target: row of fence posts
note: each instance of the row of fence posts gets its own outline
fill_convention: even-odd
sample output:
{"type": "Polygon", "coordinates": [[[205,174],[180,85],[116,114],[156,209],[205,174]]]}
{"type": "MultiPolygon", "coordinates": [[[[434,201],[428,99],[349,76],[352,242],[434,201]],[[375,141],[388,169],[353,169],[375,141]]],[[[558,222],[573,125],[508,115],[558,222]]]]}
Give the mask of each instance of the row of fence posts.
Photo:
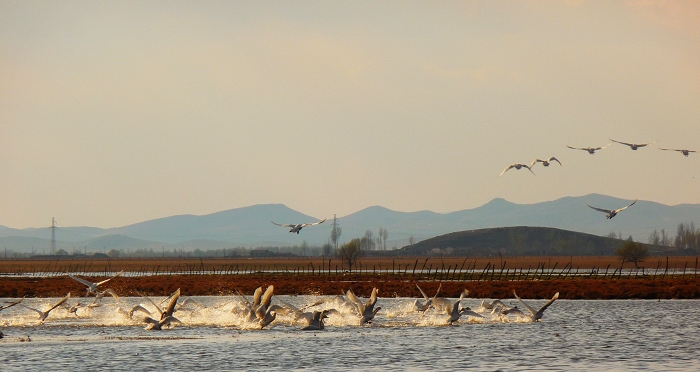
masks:
{"type": "MultiPolygon", "coordinates": [[[[419,269],[420,260],[416,260],[411,269],[410,264],[397,265],[393,259],[391,268],[374,265],[363,265],[361,261],[356,262],[354,270],[347,270],[343,262],[334,265],[333,259],[323,260],[320,268],[312,262],[307,265],[294,267],[273,265],[255,265],[235,264],[216,266],[204,264],[203,259],[198,263],[181,263],[170,265],[142,266],[124,276],[135,277],[158,275],[289,275],[298,276],[379,275],[403,276],[421,280],[458,281],[510,281],[582,278],[598,279],[603,278],[648,278],[653,279],[691,275],[697,279],[698,265],[698,257],[696,257],[694,269],[688,273],[689,266],[686,260],[681,274],[676,268],[670,269],[667,256],[664,267],[660,259],[653,271],[643,268],[624,271],[622,265],[613,269],[610,264],[603,270],[601,266],[587,269],[573,268],[571,261],[558,271],[558,261],[549,269],[546,262],[539,262],[536,268],[506,268],[506,260],[497,265],[488,261],[484,268],[477,270],[477,258],[472,262],[466,257],[461,265],[457,264],[445,267],[444,263],[433,268],[433,262],[428,265],[430,258],[426,258],[419,269]]],[[[115,274],[110,262],[101,269],[93,268],[93,262],[89,261],[79,264],[59,265],[60,261],[51,261],[43,270],[32,267],[31,271],[24,271],[19,267],[15,270],[4,268],[0,269],[0,274],[5,275],[53,277],[68,274],[98,276],[109,276],[115,274]]]]}

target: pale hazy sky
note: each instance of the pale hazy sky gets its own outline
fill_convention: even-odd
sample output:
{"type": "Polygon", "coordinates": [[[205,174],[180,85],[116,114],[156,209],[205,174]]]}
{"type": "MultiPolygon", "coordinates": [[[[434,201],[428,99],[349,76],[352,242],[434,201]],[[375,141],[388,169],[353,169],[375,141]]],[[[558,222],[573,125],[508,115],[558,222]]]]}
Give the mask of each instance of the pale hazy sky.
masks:
{"type": "Polygon", "coordinates": [[[700,155],[660,151],[659,147],[700,149],[700,2],[691,1],[362,1],[0,1],[0,225],[18,228],[49,226],[54,216],[60,226],[115,227],[176,214],[205,214],[262,203],[281,203],[317,218],[343,216],[375,204],[399,211],[428,210],[446,212],[477,207],[498,196],[517,203],[532,203],[593,193],[672,204],[700,203],[700,155]],[[555,155],[565,166],[535,167],[536,176],[522,170],[498,176],[507,165],[555,155]],[[659,142],[637,151],[616,144],[592,156],[566,147],[606,146],[608,138],[637,143],[659,142]]]}

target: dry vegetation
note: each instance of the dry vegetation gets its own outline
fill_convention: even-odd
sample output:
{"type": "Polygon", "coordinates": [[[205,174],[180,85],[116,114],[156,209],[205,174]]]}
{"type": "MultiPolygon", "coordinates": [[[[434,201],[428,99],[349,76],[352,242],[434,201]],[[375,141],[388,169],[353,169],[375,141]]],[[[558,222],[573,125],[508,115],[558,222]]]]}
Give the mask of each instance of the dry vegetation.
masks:
{"type": "MultiPolygon", "coordinates": [[[[550,298],[555,291],[560,291],[560,298],[573,299],[616,299],[639,298],[651,299],[684,298],[700,298],[700,284],[695,275],[696,257],[668,257],[668,267],[678,269],[687,268],[689,275],[672,277],[627,277],[603,278],[573,277],[542,280],[490,280],[485,278],[479,281],[451,280],[449,276],[436,278],[421,274],[412,274],[414,267],[418,270],[457,268],[482,270],[489,264],[506,270],[535,268],[539,266],[561,269],[571,262],[573,268],[590,269],[620,268],[620,261],[615,257],[521,257],[483,258],[375,258],[362,260],[363,274],[343,272],[337,259],[328,261],[317,258],[281,259],[277,258],[243,259],[137,259],[36,261],[32,260],[0,261],[0,274],[10,274],[0,278],[0,297],[59,297],[70,291],[75,295],[83,295],[85,290],[83,285],[65,276],[64,271],[78,274],[112,272],[123,270],[132,276],[114,278],[107,286],[123,296],[166,295],[180,287],[184,295],[228,295],[237,290],[250,294],[259,286],[274,285],[276,294],[315,294],[334,295],[350,288],[362,295],[368,295],[373,287],[377,287],[383,297],[419,297],[416,283],[429,293],[433,293],[442,281],[442,296],[457,297],[463,288],[469,289],[473,298],[511,298],[514,289],[524,298],[550,298]],[[49,276],[15,276],[11,274],[47,272],[49,276]],[[177,275],[168,274],[175,271],[186,273],[177,275]],[[385,272],[393,268],[397,273],[385,272]]],[[[666,267],[666,257],[650,257],[645,262],[647,268],[666,267]]],[[[94,276],[95,282],[108,275],[94,276]]],[[[624,268],[633,268],[633,264],[626,264],[624,268]]]]}

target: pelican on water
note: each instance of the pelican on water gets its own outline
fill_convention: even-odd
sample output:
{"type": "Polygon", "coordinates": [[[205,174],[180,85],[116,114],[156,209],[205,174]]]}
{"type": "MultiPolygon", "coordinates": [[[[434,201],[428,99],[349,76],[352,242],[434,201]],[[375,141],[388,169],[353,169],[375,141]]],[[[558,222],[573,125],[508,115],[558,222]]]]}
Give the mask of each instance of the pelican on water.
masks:
{"type": "Polygon", "coordinates": [[[463,308],[461,306],[461,302],[464,297],[468,296],[469,291],[465,289],[461,294],[459,300],[455,301],[454,304],[450,303],[446,310],[450,316],[447,320],[447,324],[451,325],[459,320],[460,316],[464,314],[470,316],[482,318],[484,317],[473,311],[469,307],[463,308]]]}
{"type": "Polygon", "coordinates": [[[19,305],[36,312],[39,314],[39,324],[43,324],[45,320],[48,316],[51,311],[61,305],[65,302],[70,298],[70,293],[68,293],[68,295],[63,298],[46,311],[42,311],[25,305],[23,304],[19,304],[19,305]]]}
{"type": "Polygon", "coordinates": [[[347,297],[353,305],[356,312],[361,318],[360,321],[360,325],[367,323],[371,323],[374,317],[381,307],[374,308],[377,300],[378,288],[373,288],[370,298],[364,305],[356,296],[350,288],[346,294],[347,297]]]}
{"type": "Polygon", "coordinates": [[[588,152],[589,154],[594,155],[595,153],[595,151],[603,149],[608,147],[613,143],[608,144],[608,145],[600,147],[594,147],[580,148],[574,147],[567,145],[568,148],[578,150],[583,150],[588,152]]]}
{"type": "Polygon", "coordinates": [[[312,319],[307,323],[309,324],[301,329],[306,331],[311,330],[322,330],[325,328],[324,321],[325,318],[328,318],[328,313],[333,312],[337,312],[336,310],[332,309],[330,310],[314,311],[312,319]]]}
{"type": "Polygon", "coordinates": [[[588,206],[593,209],[601,212],[606,213],[606,217],[607,219],[611,219],[615,216],[620,212],[635,204],[638,200],[636,198],[635,201],[625,207],[614,210],[610,210],[601,208],[594,207],[589,205],[588,206]]]}
{"type": "Polygon", "coordinates": [[[656,141],[649,143],[641,144],[637,144],[627,143],[610,139],[611,141],[628,146],[633,150],[636,150],[641,147],[644,147],[651,144],[655,143],[656,141]]]}
{"type": "Polygon", "coordinates": [[[269,221],[272,223],[278,226],[288,227],[292,228],[288,231],[291,233],[295,233],[299,234],[300,230],[302,230],[302,228],[311,226],[318,225],[326,221],[326,217],[322,220],[314,223],[292,224],[279,224],[272,221],[269,221]]]}
{"type": "Polygon", "coordinates": [[[660,148],[660,150],[672,151],[676,151],[687,157],[688,157],[690,152],[694,153],[698,151],[693,150],[681,149],[672,149],[660,148]]]}
{"type": "Polygon", "coordinates": [[[414,309],[420,312],[423,312],[427,310],[432,307],[433,307],[433,302],[436,298],[441,288],[441,283],[436,293],[432,298],[428,297],[426,293],[417,285],[416,285],[419,290],[424,298],[425,299],[425,303],[421,303],[419,300],[415,300],[414,305],[414,309]]]}
{"type": "Polygon", "coordinates": [[[513,293],[520,303],[531,313],[530,317],[532,321],[539,321],[542,317],[544,312],[554,301],[558,299],[559,295],[559,292],[556,292],[552,298],[543,306],[539,310],[535,310],[535,309],[528,305],[518,297],[514,289],[513,293]]]}
{"type": "Polygon", "coordinates": [[[531,169],[531,167],[527,165],[518,163],[514,163],[516,164],[512,164],[505,168],[499,176],[500,177],[501,176],[507,171],[513,168],[517,169],[515,170],[519,170],[522,168],[527,168],[534,176],[534,172],[531,169]]]}
{"type": "MultiPolygon", "coordinates": [[[[169,325],[176,322],[181,323],[178,319],[173,316],[173,314],[175,311],[175,307],[180,296],[180,290],[179,288],[168,298],[170,299],[167,306],[162,309],[153,301],[147,297],[146,298],[156,309],[160,313],[160,318],[157,320],[147,316],[144,318],[144,322],[148,323],[146,330],[161,330],[165,326],[169,325]]],[[[132,311],[133,315],[133,311],[140,310],[135,307],[132,311]]]]}

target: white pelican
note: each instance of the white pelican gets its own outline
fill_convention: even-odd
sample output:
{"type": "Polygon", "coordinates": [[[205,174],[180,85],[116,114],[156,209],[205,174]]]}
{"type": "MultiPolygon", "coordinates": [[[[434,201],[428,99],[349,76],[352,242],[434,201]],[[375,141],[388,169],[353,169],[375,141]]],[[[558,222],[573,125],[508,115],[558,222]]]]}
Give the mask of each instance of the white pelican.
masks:
{"type": "MultiPolygon", "coordinates": [[[[256,319],[255,311],[260,305],[263,294],[262,287],[258,287],[254,292],[253,297],[253,303],[249,302],[243,294],[237,290],[239,298],[240,298],[245,309],[246,321],[250,322],[256,319]]],[[[274,288],[271,286],[269,286],[266,291],[266,293],[270,290],[270,297],[274,288]]],[[[239,308],[235,307],[230,311],[235,312],[239,308]]]]}
{"type": "Polygon", "coordinates": [[[148,330],[162,330],[163,327],[171,325],[173,323],[182,323],[178,319],[172,316],[168,316],[160,320],[157,320],[149,317],[145,317],[144,322],[148,323],[145,329],[148,330]]]}
{"type": "Polygon", "coordinates": [[[641,147],[644,147],[651,144],[655,143],[656,141],[650,143],[640,144],[635,144],[627,143],[610,139],[611,141],[628,146],[633,150],[636,150],[641,147]]]}
{"type": "Polygon", "coordinates": [[[441,282],[440,285],[434,297],[432,298],[428,297],[426,293],[417,285],[416,285],[419,290],[424,298],[425,299],[425,303],[421,303],[419,300],[415,300],[414,304],[414,308],[416,311],[423,312],[427,310],[433,306],[433,302],[436,298],[441,288],[441,282]]]}
{"type": "Polygon", "coordinates": [[[594,155],[595,151],[603,149],[609,147],[612,143],[609,144],[601,147],[594,147],[580,148],[574,147],[567,145],[568,148],[578,150],[583,150],[588,152],[589,154],[594,155]]]}
{"type": "MultiPolygon", "coordinates": [[[[450,310],[447,309],[452,309],[452,304],[449,299],[440,297],[436,297],[439,292],[441,288],[441,284],[436,294],[434,298],[433,296],[431,307],[435,309],[439,312],[444,311],[448,314],[450,314],[450,310]]],[[[468,291],[466,289],[462,292],[461,296],[464,296],[468,295],[468,291]]]]}
{"type": "Polygon", "coordinates": [[[326,217],[322,220],[314,223],[292,224],[279,224],[272,221],[269,221],[272,223],[278,226],[288,227],[292,228],[288,231],[291,233],[295,233],[299,234],[299,233],[302,228],[311,226],[318,225],[326,221],[326,217]]]}
{"type": "Polygon", "coordinates": [[[601,212],[606,213],[606,217],[607,219],[611,219],[615,216],[620,212],[635,204],[637,200],[636,198],[635,201],[631,203],[631,204],[619,209],[614,210],[610,210],[601,208],[594,207],[589,205],[588,206],[593,209],[601,212]]]}
{"type": "Polygon", "coordinates": [[[489,303],[482,299],[481,308],[486,309],[494,309],[494,307],[505,306],[506,306],[501,300],[497,299],[494,300],[489,303]]]}
{"type": "Polygon", "coordinates": [[[507,171],[513,168],[517,169],[515,170],[519,170],[522,168],[527,168],[534,176],[534,172],[531,170],[530,166],[524,164],[514,163],[516,164],[512,164],[505,168],[501,174],[500,173],[499,177],[501,176],[507,171]]]}
{"type": "Polygon", "coordinates": [[[530,317],[532,321],[539,321],[542,317],[544,312],[559,296],[559,292],[556,292],[552,299],[543,306],[537,311],[519,298],[514,289],[513,293],[520,303],[531,313],[530,317]]]}
{"type": "MultiPolygon", "coordinates": [[[[161,309],[151,298],[145,297],[156,309],[161,317],[157,320],[147,316],[144,318],[144,322],[148,323],[146,330],[160,330],[164,327],[176,322],[181,323],[178,319],[173,316],[177,302],[180,296],[180,290],[179,288],[168,298],[170,299],[166,308],[161,309]]],[[[139,305],[131,309],[131,316],[135,310],[136,311],[141,310],[139,305]]]]}
{"type": "Polygon", "coordinates": [[[47,310],[43,311],[27,306],[23,304],[19,304],[19,305],[36,312],[39,314],[39,324],[43,324],[45,320],[48,316],[51,311],[61,305],[65,302],[70,298],[70,293],[68,293],[68,295],[63,298],[57,302],[57,303],[47,310]]]}
{"type": "Polygon", "coordinates": [[[325,328],[324,323],[324,319],[329,317],[327,314],[338,311],[331,309],[330,310],[314,311],[313,314],[312,319],[308,321],[308,325],[302,328],[301,330],[322,330],[325,328]]]}
{"type": "Polygon", "coordinates": [[[346,295],[353,305],[357,313],[361,317],[360,321],[360,325],[367,323],[371,323],[374,317],[381,307],[374,308],[377,300],[378,288],[373,288],[370,298],[365,305],[363,304],[350,289],[347,291],[346,295]]]}
{"type": "Polygon", "coordinates": [[[274,286],[270,285],[259,300],[259,305],[254,311],[261,329],[273,322],[275,319],[278,311],[286,309],[278,305],[272,305],[271,302],[274,290],[274,286]]]}
{"type": "Polygon", "coordinates": [[[690,152],[694,153],[698,151],[693,150],[681,149],[672,149],[660,148],[660,150],[672,151],[676,151],[687,157],[688,157],[690,152]]]}
{"type": "Polygon", "coordinates": [[[69,277],[87,286],[87,291],[85,297],[87,297],[92,293],[97,297],[102,298],[105,294],[109,294],[118,299],[113,291],[109,290],[102,291],[102,292],[98,291],[98,287],[103,284],[119,276],[124,272],[122,270],[114,276],[102,281],[95,283],[76,277],[70,274],[68,274],[69,277]]]}
{"type": "Polygon", "coordinates": [[[464,314],[475,317],[484,318],[481,315],[473,311],[469,307],[463,308],[461,306],[461,300],[469,294],[469,291],[465,289],[461,294],[459,300],[455,301],[454,304],[450,303],[446,310],[450,316],[447,320],[447,324],[450,325],[459,320],[460,316],[464,314]]]}
{"type": "Polygon", "coordinates": [[[530,168],[531,168],[536,164],[539,162],[540,162],[544,165],[542,166],[548,167],[552,161],[555,161],[560,164],[560,167],[562,165],[560,161],[558,159],[554,157],[549,157],[551,158],[544,160],[538,159],[532,160],[534,161],[530,164],[530,168]]]}

